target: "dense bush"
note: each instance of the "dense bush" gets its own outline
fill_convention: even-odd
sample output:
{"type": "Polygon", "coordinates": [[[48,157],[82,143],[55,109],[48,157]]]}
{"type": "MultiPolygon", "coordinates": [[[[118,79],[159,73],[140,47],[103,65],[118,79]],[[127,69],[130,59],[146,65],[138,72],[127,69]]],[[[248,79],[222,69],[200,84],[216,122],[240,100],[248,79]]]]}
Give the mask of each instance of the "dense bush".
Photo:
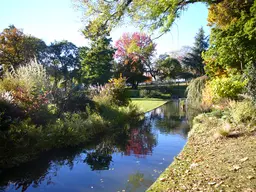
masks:
{"type": "Polygon", "coordinates": [[[20,108],[12,103],[10,103],[5,100],[3,100],[0,96],[0,130],[8,130],[10,124],[19,119],[23,119],[24,118],[24,114],[20,108]]]}
{"type": "Polygon", "coordinates": [[[231,77],[224,77],[222,78],[216,78],[210,81],[209,81],[208,85],[212,91],[213,100],[218,100],[222,98],[237,99],[239,94],[243,93],[244,88],[246,84],[246,82],[245,81],[241,81],[239,78],[231,77]]]}
{"type": "Polygon", "coordinates": [[[51,85],[49,79],[43,66],[39,64],[35,61],[31,61],[30,63],[24,66],[21,66],[17,69],[10,72],[6,72],[3,79],[0,82],[0,90],[1,98],[5,100],[11,100],[12,105],[13,105],[20,109],[27,117],[31,117],[36,123],[45,123],[45,116],[40,118],[40,114],[47,114],[48,107],[46,106],[50,103],[51,95],[51,85]]]}
{"type": "Polygon", "coordinates": [[[255,127],[256,123],[256,107],[254,103],[252,101],[248,100],[243,100],[245,101],[235,102],[237,101],[230,102],[230,109],[229,107],[230,115],[231,117],[233,122],[237,124],[242,123],[250,123],[254,125],[255,127]]]}
{"type": "Polygon", "coordinates": [[[149,90],[143,89],[141,90],[140,91],[140,97],[155,98],[159,98],[163,95],[162,94],[159,90],[149,90]]]}
{"type": "Polygon", "coordinates": [[[108,100],[108,102],[114,105],[121,106],[128,106],[128,105],[130,101],[129,95],[126,88],[125,89],[126,83],[126,79],[122,77],[117,78],[119,79],[113,79],[109,80],[109,84],[108,82],[104,87],[101,87],[97,90],[99,90],[99,93],[94,96],[92,100],[99,101],[102,99],[105,100],[108,100]]]}

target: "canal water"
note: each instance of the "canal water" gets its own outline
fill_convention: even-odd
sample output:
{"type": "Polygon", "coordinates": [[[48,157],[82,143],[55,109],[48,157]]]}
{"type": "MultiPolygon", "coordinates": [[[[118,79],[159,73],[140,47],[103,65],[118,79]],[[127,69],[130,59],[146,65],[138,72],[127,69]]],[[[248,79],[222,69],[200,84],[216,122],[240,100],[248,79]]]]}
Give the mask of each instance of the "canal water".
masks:
{"type": "Polygon", "coordinates": [[[94,142],[75,148],[71,148],[53,151],[43,154],[37,159],[18,167],[0,171],[0,191],[12,192],[15,191],[22,191],[31,192],[38,191],[61,192],[107,192],[126,191],[137,192],[144,191],[152,185],[153,183],[168,166],[179,153],[185,145],[189,127],[186,120],[185,115],[180,109],[178,101],[172,101],[152,111],[145,114],[145,119],[139,125],[133,126],[126,126],[101,137],[97,138],[94,142]]]}

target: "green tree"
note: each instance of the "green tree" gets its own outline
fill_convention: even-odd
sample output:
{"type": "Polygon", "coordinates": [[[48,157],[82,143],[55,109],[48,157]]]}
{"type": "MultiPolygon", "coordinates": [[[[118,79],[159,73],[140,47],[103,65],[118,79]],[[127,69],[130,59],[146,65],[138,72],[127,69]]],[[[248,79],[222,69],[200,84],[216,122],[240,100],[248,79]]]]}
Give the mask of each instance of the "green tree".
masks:
{"type": "Polygon", "coordinates": [[[108,82],[112,75],[112,71],[111,71],[113,64],[114,60],[113,57],[115,50],[111,45],[111,38],[108,38],[106,34],[97,38],[95,36],[91,38],[92,42],[90,48],[85,48],[81,49],[80,53],[81,67],[81,72],[83,80],[84,83],[88,85],[90,84],[94,85],[98,84],[102,85],[108,82]]]}
{"type": "Polygon", "coordinates": [[[160,29],[160,31],[164,33],[170,30],[170,28],[175,19],[179,17],[184,9],[190,4],[200,2],[211,4],[219,3],[224,0],[170,0],[166,1],[162,0],[161,1],[149,0],[125,0],[121,1],[93,0],[79,0],[79,5],[85,12],[85,16],[84,18],[86,22],[88,27],[87,29],[93,33],[98,33],[103,26],[110,30],[114,27],[123,22],[124,18],[128,17],[131,23],[136,23],[140,26],[145,29],[146,28],[152,30],[160,29]]]}
{"type": "Polygon", "coordinates": [[[79,51],[77,47],[72,43],[64,40],[65,41],[56,41],[50,44],[47,51],[48,57],[45,61],[46,65],[48,66],[48,70],[49,70],[52,76],[54,76],[56,82],[62,78],[66,81],[73,79],[71,78],[75,78],[79,79],[79,77],[77,77],[74,72],[80,69],[79,57],[78,52],[79,51]]]}
{"type": "Polygon", "coordinates": [[[158,72],[158,76],[159,76],[161,80],[175,79],[180,73],[182,70],[180,62],[177,59],[173,58],[172,58],[168,55],[160,55],[158,60],[156,62],[156,69],[158,72]]]}
{"type": "Polygon", "coordinates": [[[15,68],[19,67],[18,66],[26,64],[30,62],[30,60],[35,58],[41,62],[43,60],[45,51],[47,46],[46,45],[42,40],[35,37],[29,35],[25,35],[22,31],[23,30],[17,29],[14,25],[10,25],[9,27],[3,30],[0,34],[0,63],[2,70],[8,70],[11,66],[15,68]]]}
{"type": "Polygon", "coordinates": [[[256,1],[245,1],[242,5],[238,4],[235,0],[231,1],[229,10],[226,8],[229,1],[225,0],[225,1],[214,8],[219,11],[210,12],[209,16],[213,18],[211,21],[214,25],[211,32],[210,46],[206,53],[203,55],[206,65],[205,69],[207,74],[211,76],[218,76],[244,72],[243,71],[249,63],[256,63],[256,34],[255,30],[256,24],[256,1]],[[221,20],[223,13],[226,9],[227,14],[234,15],[229,17],[227,22],[221,20]]]}
{"type": "Polygon", "coordinates": [[[208,45],[208,38],[205,36],[203,28],[201,27],[195,37],[195,40],[194,47],[191,48],[191,52],[188,53],[187,56],[184,57],[182,61],[185,66],[186,67],[187,67],[192,71],[193,71],[196,76],[201,76],[205,74],[203,61],[202,54],[207,49],[208,45]]]}

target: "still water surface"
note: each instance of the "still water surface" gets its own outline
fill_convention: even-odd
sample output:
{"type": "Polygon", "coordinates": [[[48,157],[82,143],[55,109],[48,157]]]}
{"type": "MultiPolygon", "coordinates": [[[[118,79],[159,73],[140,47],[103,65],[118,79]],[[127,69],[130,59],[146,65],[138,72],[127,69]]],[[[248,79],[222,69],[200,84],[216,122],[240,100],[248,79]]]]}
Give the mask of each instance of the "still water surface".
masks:
{"type": "Polygon", "coordinates": [[[99,192],[132,191],[136,192],[145,191],[169,165],[185,145],[187,134],[189,127],[184,116],[180,110],[178,101],[172,101],[152,111],[145,114],[145,120],[139,125],[130,127],[130,129],[119,129],[119,131],[114,131],[110,134],[103,136],[93,143],[75,148],[55,151],[41,155],[38,159],[18,167],[6,170],[0,171],[0,191],[12,192],[15,191],[22,191],[31,192],[38,191],[61,192],[99,192]]]}

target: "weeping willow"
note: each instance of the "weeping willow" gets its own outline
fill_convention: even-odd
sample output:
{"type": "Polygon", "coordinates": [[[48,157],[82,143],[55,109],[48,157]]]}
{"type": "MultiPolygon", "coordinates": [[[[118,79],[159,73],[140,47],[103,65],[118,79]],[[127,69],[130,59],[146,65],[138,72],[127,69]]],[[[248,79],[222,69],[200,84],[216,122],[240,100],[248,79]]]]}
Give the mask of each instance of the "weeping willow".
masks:
{"type": "Polygon", "coordinates": [[[196,108],[200,106],[202,99],[202,90],[204,89],[207,78],[207,76],[202,76],[192,80],[188,86],[186,90],[187,94],[187,105],[189,106],[196,107],[196,108]]]}

